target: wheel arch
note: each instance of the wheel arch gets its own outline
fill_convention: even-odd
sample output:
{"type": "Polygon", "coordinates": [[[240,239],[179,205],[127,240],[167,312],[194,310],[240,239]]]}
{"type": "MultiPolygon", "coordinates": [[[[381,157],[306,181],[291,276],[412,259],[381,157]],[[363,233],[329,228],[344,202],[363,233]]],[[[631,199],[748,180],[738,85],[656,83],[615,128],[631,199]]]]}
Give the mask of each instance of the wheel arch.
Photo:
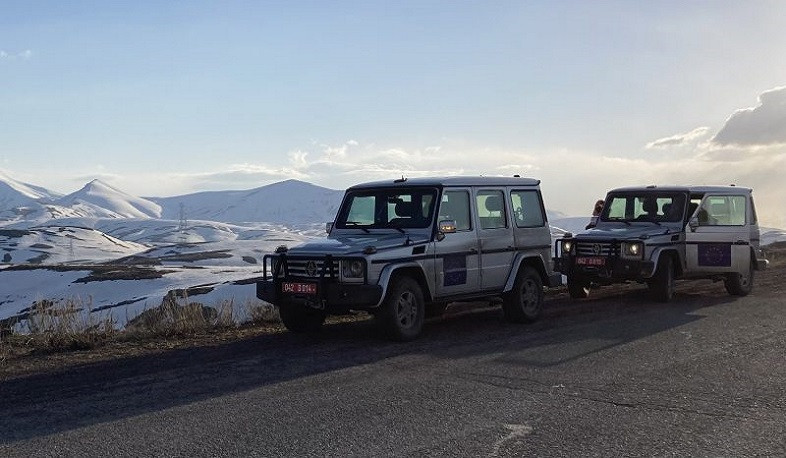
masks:
{"type": "Polygon", "coordinates": [[[511,291],[517,278],[523,267],[527,266],[533,268],[539,275],[544,286],[549,286],[548,279],[549,277],[543,259],[539,254],[520,255],[514,263],[514,267],[510,273],[504,288],[503,292],[507,292],[511,291]]]}
{"type": "Polygon", "coordinates": [[[386,266],[381,274],[379,283],[383,288],[383,293],[377,307],[381,305],[385,298],[389,287],[392,281],[401,276],[408,276],[417,282],[421,289],[423,296],[424,302],[431,302],[433,298],[429,285],[422,267],[416,263],[406,263],[386,266]]]}
{"type": "Polygon", "coordinates": [[[676,249],[672,248],[664,248],[657,251],[653,259],[653,264],[654,268],[652,273],[653,277],[656,273],[658,264],[662,256],[668,256],[671,260],[674,270],[675,277],[680,277],[684,275],[685,268],[684,259],[680,256],[680,252],[676,249]]]}

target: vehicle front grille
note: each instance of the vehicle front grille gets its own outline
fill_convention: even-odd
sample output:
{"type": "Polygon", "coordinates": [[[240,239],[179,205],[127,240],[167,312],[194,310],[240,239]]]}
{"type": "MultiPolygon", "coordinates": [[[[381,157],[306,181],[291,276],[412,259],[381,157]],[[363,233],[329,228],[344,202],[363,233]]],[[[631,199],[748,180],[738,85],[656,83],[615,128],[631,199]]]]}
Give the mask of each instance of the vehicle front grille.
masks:
{"type": "Polygon", "coordinates": [[[618,254],[615,245],[609,242],[578,242],[576,245],[576,253],[580,256],[613,256],[618,254]]]}
{"type": "MultiPolygon", "coordinates": [[[[318,278],[322,275],[323,267],[325,263],[325,259],[291,259],[287,259],[287,269],[290,276],[297,277],[318,278]]],[[[333,262],[333,269],[328,268],[325,274],[325,278],[333,278],[334,276],[338,276],[338,262],[333,262]]]]}

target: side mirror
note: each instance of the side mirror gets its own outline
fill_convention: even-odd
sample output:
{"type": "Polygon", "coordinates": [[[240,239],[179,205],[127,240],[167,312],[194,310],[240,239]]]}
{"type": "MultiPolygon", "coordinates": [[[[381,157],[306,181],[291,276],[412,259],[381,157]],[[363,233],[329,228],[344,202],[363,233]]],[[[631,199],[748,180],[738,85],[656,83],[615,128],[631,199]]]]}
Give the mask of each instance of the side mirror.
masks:
{"type": "Polygon", "coordinates": [[[697,217],[694,217],[690,219],[688,224],[690,228],[691,232],[695,232],[699,226],[699,221],[697,217]]]}
{"type": "Polygon", "coordinates": [[[440,241],[444,240],[446,233],[456,233],[456,220],[444,220],[439,222],[438,226],[438,230],[436,236],[436,240],[440,241]]]}
{"type": "Polygon", "coordinates": [[[451,233],[455,233],[457,229],[457,225],[455,220],[444,220],[439,222],[439,232],[446,233],[444,234],[451,233]]]}
{"type": "Polygon", "coordinates": [[[333,222],[327,222],[325,225],[325,229],[328,234],[332,231],[334,224],[333,222]]]}

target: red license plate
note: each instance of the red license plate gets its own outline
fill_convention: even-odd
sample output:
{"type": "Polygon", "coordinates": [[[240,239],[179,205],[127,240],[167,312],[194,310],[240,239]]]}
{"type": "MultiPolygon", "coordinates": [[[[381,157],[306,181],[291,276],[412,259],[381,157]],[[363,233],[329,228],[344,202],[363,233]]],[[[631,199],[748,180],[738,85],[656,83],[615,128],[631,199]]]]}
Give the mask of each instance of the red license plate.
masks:
{"type": "Polygon", "coordinates": [[[575,259],[577,265],[593,266],[605,266],[605,257],[579,257],[575,259]]]}
{"type": "Polygon", "coordinates": [[[313,283],[305,283],[287,282],[283,282],[282,285],[282,292],[286,293],[295,294],[304,294],[313,295],[317,294],[317,284],[313,283]]]}

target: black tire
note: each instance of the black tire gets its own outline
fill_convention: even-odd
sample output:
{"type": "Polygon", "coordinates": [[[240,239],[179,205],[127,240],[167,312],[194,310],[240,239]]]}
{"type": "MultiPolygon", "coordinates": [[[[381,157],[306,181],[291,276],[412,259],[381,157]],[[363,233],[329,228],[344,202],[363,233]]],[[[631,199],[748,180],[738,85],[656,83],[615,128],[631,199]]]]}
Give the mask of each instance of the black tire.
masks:
{"type": "Polygon", "coordinates": [[[672,256],[664,254],[660,256],[658,262],[655,274],[648,283],[652,297],[659,302],[669,302],[674,298],[675,285],[674,264],[672,256]]]}
{"type": "Polygon", "coordinates": [[[448,302],[435,302],[433,303],[426,304],[425,309],[425,317],[429,318],[441,316],[443,315],[448,305],[448,302]]]}
{"type": "Polygon", "coordinates": [[[572,299],[584,299],[589,297],[590,291],[590,282],[582,277],[575,275],[571,275],[567,277],[567,286],[569,294],[572,299]]]}
{"type": "Polygon", "coordinates": [[[421,333],[425,317],[425,308],[422,290],[419,284],[413,279],[409,277],[396,277],[391,280],[386,296],[376,317],[378,323],[388,338],[398,341],[409,341],[414,339],[421,333]]]}
{"type": "Polygon", "coordinates": [[[523,266],[519,272],[512,290],[503,297],[503,310],[506,320],[515,323],[527,323],[536,321],[540,315],[543,306],[544,298],[543,282],[541,277],[535,269],[529,266],[523,266]]]}
{"type": "Polygon", "coordinates": [[[749,264],[747,272],[729,274],[724,282],[725,288],[729,294],[737,296],[746,296],[753,290],[754,280],[754,274],[755,270],[752,264],[749,264]]]}
{"type": "Polygon", "coordinates": [[[327,314],[323,311],[297,304],[281,304],[279,307],[279,312],[282,322],[289,331],[297,333],[306,333],[315,332],[319,330],[324,322],[327,314]]]}

